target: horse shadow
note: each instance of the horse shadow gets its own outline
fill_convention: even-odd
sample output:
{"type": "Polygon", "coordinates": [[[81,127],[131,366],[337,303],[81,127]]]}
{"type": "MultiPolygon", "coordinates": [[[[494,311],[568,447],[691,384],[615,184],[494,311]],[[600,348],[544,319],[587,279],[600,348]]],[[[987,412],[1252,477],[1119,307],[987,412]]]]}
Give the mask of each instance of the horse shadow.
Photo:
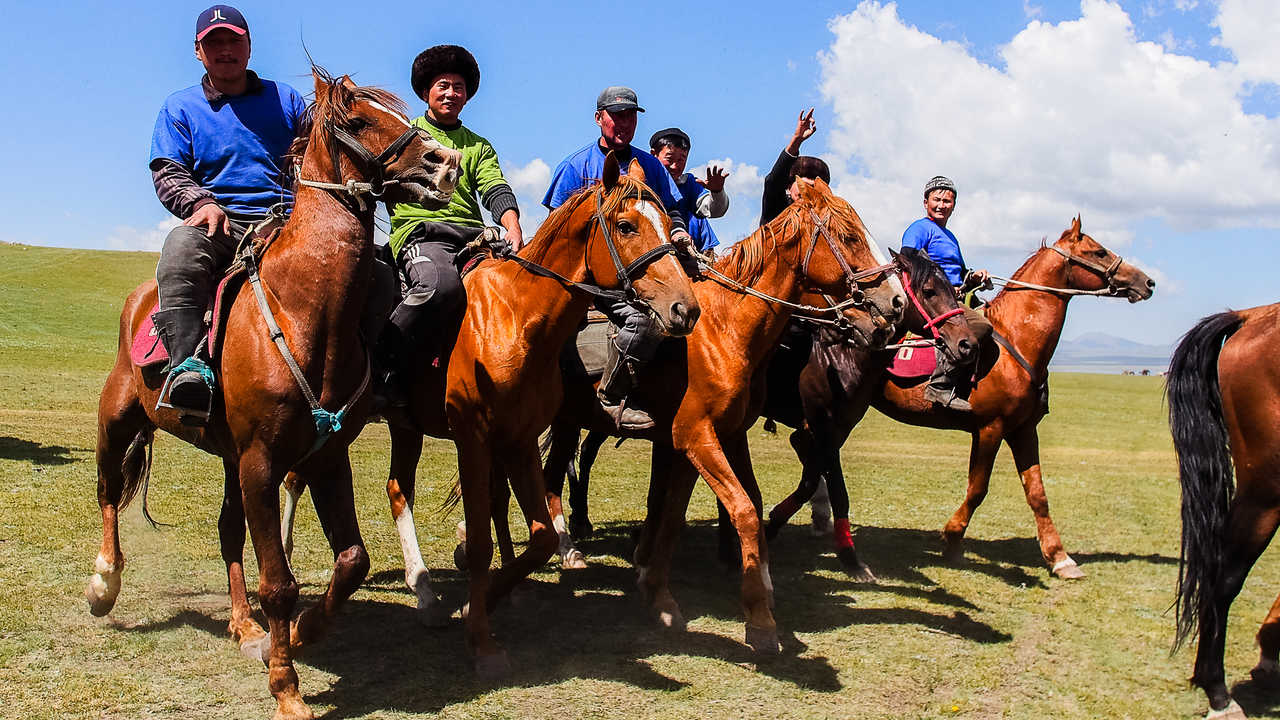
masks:
{"type": "Polygon", "coordinates": [[[77,462],[76,458],[70,454],[75,450],[84,450],[80,448],[70,448],[58,445],[45,445],[38,442],[7,436],[0,436],[0,458],[29,462],[36,465],[64,465],[77,462]]]}
{"type": "Polygon", "coordinates": [[[1251,678],[1232,685],[1230,691],[1232,698],[1236,700],[1250,718],[1267,717],[1280,717],[1280,688],[1272,681],[1258,681],[1251,678]]]}

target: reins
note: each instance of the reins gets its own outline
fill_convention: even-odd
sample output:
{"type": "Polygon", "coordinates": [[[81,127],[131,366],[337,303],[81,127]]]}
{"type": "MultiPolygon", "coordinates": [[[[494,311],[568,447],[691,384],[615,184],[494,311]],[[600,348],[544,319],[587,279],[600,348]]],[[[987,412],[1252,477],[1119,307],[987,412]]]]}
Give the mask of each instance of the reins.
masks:
{"type": "MultiPolygon", "coordinates": [[[[613,301],[634,302],[637,298],[631,279],[653,262],[675,251],[674,246],[668,242],[661,243],[642,254],[630,263],[624,265],[614,240],[608,229],[608,222],[603,213],[603,192],[597,188],[594,192],[595,197],[594,220],[604,240],[615,269],[621,289],[605,288],[595,284],[574,281],[538,263],[519,256],[509,248],[494,253],[495,257],[514,262],[534,274],[557,281],[567,288],[575,289],[597,297],[613,301]]],[[[588,238],[587,245],[589,249],[590,238],[594,236],[594,231],[588,238]]]]}
{"type": "Polygon", "coordinates": [[[328,138],[329,153],[333,167],[334,182],[325,182],[301,178],[301,159],[295,165],[298,184],[327,191],[347,193],[355,199],[361,212],[367,210],[364,194],[376,199],[380,198],[388,186],[400,184],[397,178],[386,178],[387,167],[400,157],[411,142],[416,138],[431,139],[427,131],[413,125],[376,156],[362,145],[354,136],[327,120],[323,126],[328,138]],[[365,181],[350,179],[346,183],[341,182],[340,148],[346,150],[361,170],[369,179],[365,181]]]}
{"type": "MultiPolygon", "coordinates": [[[[825,240],[840,266],[850,291],[850,298],[825,306],[817,306],[791,302],[760,291],[751,286],[729,277],[714,267],[710,258],[693,249],[691,251],[699,262],[700,270],[721,285],[738,292],[803,313],[826,314],[836,314],[837,318],[833,319],[804,317],[803,319],[840,326],[845,323],[842,313],[845,309],[866,307],[869,303],[862,291],[857,287],[857,283],[887,272],[897,272],[896,264],[888,263],[856,272],[840,253],[835,241],[827,231],[825,220],[821,218],[810,207],[809,212],[815,224],[803,259],[799,264],[801,273],[807,275],[809,262],[816,248],[819,235],[825,240]]],[[[766,234],[775,232],[766,225],[761,227],[766,234]]]]}

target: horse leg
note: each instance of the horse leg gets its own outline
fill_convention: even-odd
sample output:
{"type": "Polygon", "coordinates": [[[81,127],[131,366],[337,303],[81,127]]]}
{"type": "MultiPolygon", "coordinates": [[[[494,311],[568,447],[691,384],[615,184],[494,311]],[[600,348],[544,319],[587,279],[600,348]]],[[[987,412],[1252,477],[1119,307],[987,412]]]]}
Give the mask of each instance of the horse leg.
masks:
{"type": "Polygon", "coordinates": [[[505,561],[494,577],[488,592],[488,607],[493,608],[497,601],[507,594],[533,571],[545,564],[558,547],[558,537],[552,525],[546,498],[547,493],[542,477],[542,468],[536,441],[516,441],[504,455],[504,464],[507,469],[511,488],[528,524],[529,541],[524,551],[509,562],[505,561]]]}
{"type": "Polygon", "coordinates": [[[829,438],[830,442],[821,450],[825,481],[823,485],[829,490],[831,507],[834,517],[832,536],[837,557],[845,571],[851,578],[858,582],[875,583],[877,578],[867,565],[859,558],[852,536],[850,525],[850,506],[847,489],[839,454],[844,439],[837,441],[833,438],[829,438]]]}
{"type": "Polygon", "coordinates": [[[959,562],[963,560],[963,538],[973,513],[985,498],[989,487],[990,476],[1002,437],[1001,429],[996,423],[979,429],[972,437],[967,490],[965,500],[955,512],[943,529],[942,533],[945,544],[943,555],[948,562],[959,562]]]}
{"type": "Polygon", "coordinates": [[[477,673],[484,679],[496,679],[509,673],[510,668],[506,653],[497,645],[491,634],[487,601],[490,579],[490,568],[493,552],[493,539],[489,530],[492,513],[491,494],[491,473],[492,465],[487,439],[479,436],[474,432],[459,434],[455,441],[458,451],[459,477],[464,511],[465,535],[465,562],[468,579],[468,600],[462,608],[465,630],[466,646],[474,661],[477,673]]]}
{"type": "Polygon", "coordinates": [[[336,448],[325,457],[313,457],[308,463],[304,477],[311,488],[312,502],[334,556],[334,564],[329,584],[320,602],[304,610],[293,623],[290,642],[294,653],[318,641],[332,624],[342,606],[368,575],[370,561],[360,533],[356,514],[350,463],[345,448],[336,448]]]}
{"type": "MultiPolygon", "coordinates": [[[[246,521],[239,481],[239,471],[235,463],[228,459],[224,459],[224,496],[218,522],[220,547],[227,573],[228,591],[231,602],[231,615],[228,627],[231,637],[237,644],[262,638],[266,633],[252,616],[252,610],[248,602],[243,563],[243,550],[246,537],[246,521]]],[[[260,659],[255,655],[252,659],[260,659]]]]}
{"type": "Polygon", "coordinates": [[[403,556],[406,585],[417,597],[417,615],[420,622],[429,627],[441,627],[447,625],[451,614],[432,587],[428,569],[422,557],[413,514],[416,483],[416,469],[420,459],[423,435],[414,429],[401,428],[393,425],[389,429],[391,437],[391,459],[386,489],[403,556]]]}
{"type": "Polygon", "coordinates": [[[515,561],[514,545],[511,534],[509,517],[511,494],[507,476],[495,464],[491,480],[491,513],[495,540],[498,547],[501,565],[505,567],[515,561]]]}
{"type": "MultiPolygon", "coordinates": [[[[763,508],[761,494],[750,456],[748,439],[745,431],[730,436],[724,443],[724,449],[730,465],[742,488],[749,498],[755,511],[757,526],[761,525],[763,508]]],[[[774,588],[769,570],[768,542],[762,531],[758,536],[758,548],[762,578],[768,596],[767,601],[770,608],[774,608],[774,588]]]]}
{"type": "Polygon", "coordinates": [[[728,570],[733,571],[740,570],[741,559],[740,546],[740,541],[729,514],[723,503],[717,499],[717,556],[721,563],[725,565],[728,570]]]}
{"type": "Polygon", "coordinates": [[[103,532],[102,540],[85,593],[92,615],[102,617],[113,608],[121,588],[122,573],[125,560],[119,541],[118,513],[141,486],[150,470],[150,455],[154,431],[133,390],[133,381],[128,367],[117,364],[106,384],[100,398],[96,453],[97,475],[97,497],[102,518],[103,532]]]}
{"type": "Polygon", "coordinates": [[[566,474],[571,473],[579,432],[576,427],[563,423],[553,423],[550,432],[550,448],[544,468],[544,478],[547,488],[547,503],[553,524],[559,539],[558,553],[561,559],[561,569],[566,570],[587,568],[583,554],[574,546],[573,539],[564,518],[562,498],[566,474]]]}
{"type": "Polygon", "coordinates": [[[1256,639],[1260,649],[1260,655],[1258,663],[1251,671],[1251,676],[1255,682],[1272,688],[1280,687],[1280,596],[1278,596],[1270,609],[1257,634],[1256,639]]]}
{"type": "Polygon", "coordinates": [[[1233,709],[1237,711],[1226,687],[1223,663],[1228,615],[1230,606],[1242,587],[1250,569],[1266,547],[1280,522],[1280,509],[1271,498],[1254,497],[1248,490],[1251,486],[1242,471],[1236,486],[1241,490],[1232,501],[1226,525],[1225,559],[1220,582],[1212,590],[1212,602],[1202,607],[1199,622],[1199,636],[1192,683],[1202,688],[1208,697],[1211,709],[1210,716],[1232,718],[1243,717],[1243,713],[1232,715],[1233,709]]]}
{"type": "Polygon", "coordinates": [[[1037,429],[1035,423],[1029,422],[1008,435],[1006,439],[1013,454],[1015,464],[1021,478],[1026,499],[1035,516],[1039,543],[1043,559],[1051,569],[1052,573],[1062,579],[1082,579],[1085,575],[1065,550],[1057,530],[1050,516],[1047,498],[1043,484],[1039,454],[1037,429]]]}
{"type": "Polygon", "coordinates": [[[669,588],[670,565],[676,539],[685,522],[685,515],[692,491],[697,479],[697,472],[685,456],[664,443],[654,442],[651,460],[651,477],[648,508],[644,530],[636,552],[637,586],[651,611],[663,626],[683,630],[687,624],[669,588]]]}
{"type": "Polygon", "coordinates": [[[825,490],[815,454],[815,442],[812,434],[807,429],[798,429],[791,434],[789,441],[802,465],[801,479],[795,490],[771,509],[766,527],[766,535],[769,540],[775,539],[780,531],[799,510],[804,503],[816,498],[816,492],[821,486],[825,490]]]}
{"type": "Polygon", "coordinates": [[[277,701],[277,710],[272,720],[311,720],[314,716],[303,700],[298,687],[298,677],[292,658],[289,621],[299,594],[299,586],[284,555],[280,517],[279,486],[287,469],[273,462],[270,449],[264,444],[255,443],[239,459],[240,486],[245,514],[259,569],[259,601],[268,621],[268,634],[262,638],[241,643],[241,652],[262,658],[268,667],[270,691],[277,701]]]}
{"type": "MultiPolygon", "coordinates": [[[[734,473],[713,428],[707,426],[689,442],[689,460],[727,508],[740,539],[742,556],[742,600],[746,618],[745,634],[747,644],[760,653],[775,654],[779,651],[776,623],[770,609],[771,591],[767,568],[761,554],[761,524],[757,510],[750,497],[734,473]]],[[[683,514],[685,507],[680,507],[678,512],[683,514]]],[[[668,515],[677,511],[668,508],[668,515]]]]}
{"type": "Polygon", "coordinates": [[[588,510],[589,503],[588,494],[590,474],[601,447],[610,438],[607,433],[596,430],[590,430],[580,446],[579,455],[578,472],[569,476],[571,515],[569,524],[570,534],[579,539],[585,539],[591,536],[593,529],[588,510]]]}
{"type": "Polygon", "coordinates": [[[293,535],[297,506],[306,488],[305,483],[300,480],[296,473],[291,472],[286,475],[283,485],[285,491],[282,512],[282,541],[286,558],[291,561],[293,546],[293,535]]]}

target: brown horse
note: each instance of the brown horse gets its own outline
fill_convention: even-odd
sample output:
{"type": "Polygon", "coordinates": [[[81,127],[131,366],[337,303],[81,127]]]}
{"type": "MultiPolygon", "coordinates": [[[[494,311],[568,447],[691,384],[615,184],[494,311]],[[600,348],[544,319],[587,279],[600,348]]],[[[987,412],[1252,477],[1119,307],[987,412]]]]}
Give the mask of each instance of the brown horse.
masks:
{"type": "Polygon", "coordinates": [[[1003,290],[987,305],[986,315],[999,339],[1006,339],[995,361],[979,359],[978,380],[970,396],[973,412],[960,412],[936,407],[924,397],[924,384],[889,378],[873,404],[881,412],[900,421],[921,426],[968,431],[972,436],[967,496],[943,530],[946,558],[958,562],[963,556],[963,537],[972,515],[986,495],[995,457],[1002,441],[1008,441],[1026,498],[1035,516],[1041,555],[1055,576],[1070,579],[1083,577],[1083,573],[1068,555],[1051,518],[1041,476],[1037,425],[1047,412],[1047,367],[1060,339],[1069,300],[1075,295],[1123,296],[1133,303],[1151,297],[1156,284],[1144,273],[1082,232],[1078,216],[1053,245],[1042,246],[1014,273],[1003,290]]]}
{"type": "MultiPolygon", "coordinates": [[[[1184,336],[1173,355],[1166,383],[1170,427],[1178,457],[1182,496],[1182,545],[1177,608],[1177,644],[1200,628],[1192,682],[1204,689],[1211,704],[1207,718],[1244,719],[1244,711],[1231,697],[1225,683],[1223,662],[1228,612],[1248,573],[1280,525],[1280,450],[1276,398],[1280,396],[1280,372],[1275,363],[1276,348],[1280,345],[1280,305],[1275,304],[1241,311],[1220,313],[1203,319],[1184,336]]],[[[1275,685],[1280,679],[1280,601],[1278,597],[1256,635],[1261,657],[1251,676],[1258,682],[1275,685]]]]}
{"type": "MultiPolygon", "coordinates": [[[[751,399],[762,396],[759,371],[776,346],[798,300],[807,290],[856,299],[862,304],[875,307],[882,321],[897,322],[906,303],[899,282],[869,239],[867,231],[853,208],[820,182],[802,188],[801,197],[783,214],[745,239],[715,264],[709,280],[694,285],[704,316],[686,343],[666,343],[648,368],[637,401],[656,419],[655,429],[634,435],[654,441],[648,511],[635,556],[639,587],[663,625],[683,627],[684,620],[668,586],[672,553],[696,479],[701,475],[729,511],[741,539],[742,587],[746,642],[759,652],[776,653],[779,649],[767,555],[757,510],[760,496],[747,448],[747,423],[757,415],[751,399]],[[858,281],[871,281],[864,295],[858,281]]],[[[581,427],[616,433],[616,428],[599,407],[589,381],[574,381],[554,426],[548,469],[553,479],[549,500],[557,528],[564,528],[560,498],[563,476],[581,427]]]]}
{"type": "Polygon", "coordinates": [[[453,191],[459,157],[409,126],[399,99],[384,91],[356,86],[346,77],[336,80],[314,67],[315,100],[292,151],[300,158],[299,187],[291,217],[260,259],[260,288],[297,367],[292,370],[265,327],[269,322],[248,283],[235,292],[225,322],[227,341],[214,361],[221,383],[221,401],[204,429],[183,425],[174,410],[157,406],[163,375],[134,366],[129,355],[134,333],[157,302],[155,282],[144,283],[130,295],[121,314],[118,356],[100,398],[97,451],[98,497],[103,519],[103,541],[86,594],[93,615],[106,615],[117,600],[124,563],[118,532],[117,516],[147,479],[155,428],[162,429],[224,459],[225,489],[219,529],[232,603],[229,631],[248,654],[262,657],[269,667],[269,687],[278,702],[275,718],[313,718],[300,694],[292,654],[318,637],[367,572],[369,561],[356,522],[347,447],[363,426],[367,403],[368,359],[359,332],[373,264],[373,205],[360,196],[379,192],[387,202],[413,202],[443,208],[453,191]],[[313,488],[314,504],[335,556],[332,579],[322,601],[289,623],[299,590],[282,549],[278,496],[281,479],[292,469],[313,488]],[[242,559],[246,520],[259,566],[259,597],[271,631],[268,636],[252,618],[245,591],[242,559]],[[320,188],[329,181],[347,190],[320,188]]]}
{"type": "Polygon", "coordinates": [[[387,489],[405,557],[407,582],[418,596],[425,621],[434,624],[444,619],[418,548],[412,509],[423,434],[455,438],[459,457],[459,483],[467,527],[465,563],[469,576],[469,600],[464,607],[467,643],[480,676],[495,677],[508,672],[507,656],[490,635],[489,614],[500,599],[555,551],[557,540],[547,513],[537,438],[553,417],[562,397],[558,363],[562,346],[572,337],[594,296],[630,297],[650,308],[666,333],[678,337],[690,333],[701,312],[688,280],[671,253],[669,222],[660,201],[644,183],[644,173],[634,161],[624,177],[612,152],[606,159],[601,185],[586,188],[550,214],[529,244],[514,259],[485,261],[465,277],[468,307],[446,369],[423,367],[415,377],[408,412],[388,414],[392,440],[391,463],[387,489]],[[525,552],[491,573],[492,538],[488,530],[492,483],[505,491],[508,479],[529,522],[530,542],[525,552]]]}

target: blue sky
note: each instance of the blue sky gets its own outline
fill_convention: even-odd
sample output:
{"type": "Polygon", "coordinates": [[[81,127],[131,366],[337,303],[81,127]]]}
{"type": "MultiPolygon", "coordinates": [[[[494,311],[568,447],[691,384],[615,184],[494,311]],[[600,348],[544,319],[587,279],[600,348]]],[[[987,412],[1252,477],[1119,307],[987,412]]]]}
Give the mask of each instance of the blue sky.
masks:
{"type": "MultiPolygon", "coordinates": [[[[954,223],[970,264],[1008,275],[1045,235],[1055,239],[1077,211],[1097,240],[1141,261],[1162,283],[1154,300],[1137,306],[1089,298],[1073,301],[1066,337],[1096,329],[1146,342],[1170,342],[1209,312],[1271,302],[1280,212],[1280,142],[1279,64],[1266,54],[1280,17],[1261,0],[1184,0],[957,3],[940,1],[668,4],[555,2],[351,3],[240,3],[255,36],[251,68],[310,92],[302,44],[327,69],[392,89],[421,111],[409,88],[408,65],[421,48],[444,42],[466,45],[481,61],[482,85],[462,120],[493,142],[532,222],[551,166],[596,135],[591,113],[596,92],[610,84],[631,84],[649,112],[640,117],[640,145],[654,129],[678,124],[694,138],[690,170],[713,159],[730,164],[733,208],[715,227],[729,241],[753,229],[762,178],[790,133],[798,110],[816,105],[820,131],[804,148],[833,162],[836,189],[858,207],[883,245],[895,246],[903,228],[919,214],[918,187],[933,173],[951,174],[962,187],[954,223]],[[1044,110],[1045,98],[1063,98],[1061,107],[1044,110]],[[1139,105],[1125,101],[1150,91],[1139,105]]],[[[206,3],[19,3],[9,4],[0,34],[0,150],[8,159],[0,183],[0,241],[76,247],[155,249],[168,215],[155,199],[145,164],[156,111],[166,94],[197,82],[202,71],[190,51],[194,18],[206,3]]]]}

